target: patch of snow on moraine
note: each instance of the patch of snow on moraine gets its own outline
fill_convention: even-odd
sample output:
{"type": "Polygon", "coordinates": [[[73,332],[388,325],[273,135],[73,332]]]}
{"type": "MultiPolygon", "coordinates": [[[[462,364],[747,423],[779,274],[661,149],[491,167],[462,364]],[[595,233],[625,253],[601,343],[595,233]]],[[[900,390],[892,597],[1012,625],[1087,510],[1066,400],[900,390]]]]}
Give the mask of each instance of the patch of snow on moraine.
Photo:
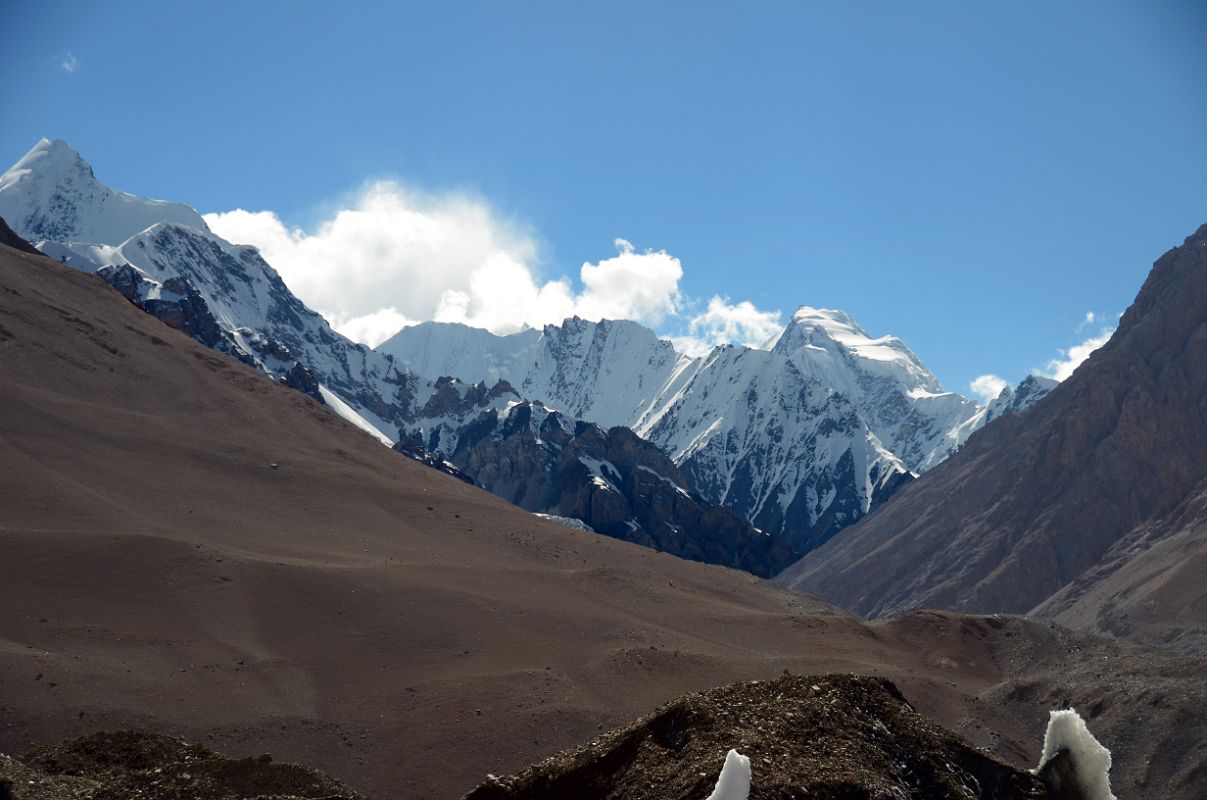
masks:
{"type": "Polygon", "coordinates": [[[324,385],[319,384],[319,392],[328,406],[339,416],[375,438],[386,446],[392,446],[393,440],[369,422],[338,396],[324,385]]]}
{"type": "Polygon", "coordinates": [[[543,513],[534,513],[534,516],[580,531],[590,533],[596,533],[593,528],[582,521],[576,518],[543,513]]]}

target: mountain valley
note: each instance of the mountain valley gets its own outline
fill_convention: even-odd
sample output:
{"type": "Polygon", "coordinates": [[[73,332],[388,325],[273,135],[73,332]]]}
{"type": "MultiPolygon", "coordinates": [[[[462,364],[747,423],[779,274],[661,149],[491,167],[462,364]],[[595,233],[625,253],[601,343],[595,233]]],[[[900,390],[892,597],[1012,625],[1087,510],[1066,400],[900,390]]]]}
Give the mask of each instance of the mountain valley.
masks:
{"type": "MultiPolygon", "coordinates": [[[[1197,371],[1204,230],[1161,260],[1112,342],[1061,385],[1031,377],[983,407],[943,390],[899,340],[871,338],[842,312],[802,308],[767,349],[722,346],[692,360],[635,323],[578,319],[505,338],[464,326],[421,323],[374,351],[343,338],[293,296],[254,248],[232,245],[184,222],[154,222],[115,246],[39,240],[30,248],[18,233],[128,232],[144,202],[90,188],[69,201],[52,193],[46,203],[67,215],[25,215],[21,230],[0,229],[0,462],[0,536],[9,566],[0,601],[14,610],[0,628],[0,753],[75,736],[130,728],[192,739],[239,758],[267,751],[314,766],[366,796],[450,797],[594,738],[683,693],[780,676],[855,673],[891,680],[910,708],[1016,771],[1035,765],[1049,709],[1079,708],[1113,756],[1112,781],[1121,797],[1198,798],[1203,783],[1202,644],[1195,566],[1202,477],[1194,470],[1197,371]],[[1037,515],[1049,528],[1016,522],[1017,555],[994,559],[1001,547],[958,514],[988,507],[991,522],[1037,515]],[[1070,550],[1099,562],[1068,562],[1053,528],[1079,517],[1099,521],[1100,546],[1070,550]],[[1133,467],[1159,475],[1160,493],[1127,479],[1139,441],[1180,457],[1133,467]],[[867,622],[824,600],[758,579],[808,552],[779,579],[877,619],[867,622]],[[875,537],[913,525],[891,548],[875,537]],[[579,530],[529,512],[587,522],[579,530]],[[941,592],[925,582],[944,569],[941,592]],[[83,207],[100,220],[71,219],[83,207]]],[[[11,170],[0,183],[0,206],[11,213],[14,182],[11,170]]],[[[66,185],[89,186],[81,160],[66,185]]]]}
{"type": "Polygon", "coordinates": [[[374,350],[346,339],[294,296],[254,247],[231,244],[216,236],[197,212],[183,205],[136,197],[102,185],[82,157],[61,140],[43,140],[0,178],[0,215],[42,252],[84,271],[98,273],[138,306],[188,332],[199,342],[247,363],[324,403],[384,444],[405,440],[402,450],[437,468],[454,463],[464,476],[536,512],[577,519],[591,527],[670,552],[771,575],[868,513],[918,473],[938,464],[1012,397],[1016,412],[1042,396],[1050,386],[1040,385],[982,407],[944,390],[908,347],[893,337],[871,338],[845,313],[802,307],[766,349],[720,346],[701,358],[689,358],[635,322],[570,318],[562,324],[503,337],[461,325],[427,323],[407,328],[374,350]],[[503,463],[506,453],[496,448],[457,455],[457,442],[486,423],[479,414],[508,414],[508,403],[555,409],[569,430],[580,423],[627,428],[669,457],[655,473],[689,494],[690,518],[636,495],[631,480],[608,485],[585,460],[558,482],[577,481],[566,493],[543,489],[550,454],[503,463]],[[494,398],[475,403],[449,397],[450,387],[482,384],[494,398]]]}

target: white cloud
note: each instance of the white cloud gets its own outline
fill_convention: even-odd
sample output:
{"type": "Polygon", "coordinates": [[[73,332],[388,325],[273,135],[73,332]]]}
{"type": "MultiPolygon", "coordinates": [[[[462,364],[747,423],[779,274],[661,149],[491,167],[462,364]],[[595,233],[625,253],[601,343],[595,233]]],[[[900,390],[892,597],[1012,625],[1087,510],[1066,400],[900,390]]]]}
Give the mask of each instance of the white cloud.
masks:
{"type": "Polygon", "coordinates": [[[340,209],[309,231],[285,226],[275,212],[237,210],[204,215],[207,223],[219,235],[233,242],[256,245],[299,298],[328,318],[339,332],[373,346],[406,324],[422,320],[456,321],[507,334],[526,327],[560,322],[567,317],[632,319],[653,327],[679,312],[682,267],[678,259],[663,251],[638,251],[627,241],[616,239],[617,255],[580,266],[578,289],[567,276],[543,281],[532,267],[539,253],[535,237],[515,223],[503,219],[482,200],[460,194],[434,195],[417,192],[387,180],[368,185],[347,208],[340,209]]]}
{"type": "Polygon", "coordinates": [[[69,49],[53,59],[55,64],[63,71],[69,74],[75,73],[79,67],[79,61],[69,49]]]}
{"type": "Polygon", "coordinates": [[[977,377],[970,382],[969,387],[972,393],[980,397],[984,403],[999,397],[1002,390],[1008,387],[1008,382],[999,376],[992,374],[985,374],[977,377]]]}
{"type": "Polygon", "coordinates": [[[468,288],[472,276],[493,260],[526,263],[536,258],[537,242],[517,226],[497,217],[483,201],[459,194],[435,196],[415,192],[391,181],[369,184],[348,207],[341,208],[310,230],[290,229],[271,211],[249,212],[242,209],[204,216],[214,232],[233,242],[256,245],[290,287],[305,302],[337,325],[391,309],[410,320],[431,320],[445,290],[468,288]]]}
{"type": "Polygon", "coordinates": [[[536,326],[559,322],[576,313],[576,299],[568,281],[564,279],[539,284],[526,264],[502,254],[496,254],[472,272],[463,286],[442,291],[431,318],[445,322],[458,322],[504,334],[522,329],[525,325],[536,326]]]}
{"type": "Polygon", "coordinates": [[[1089,357],[1091,353],[1105,344],[1114,332],[1115,328],[1106,328],[1095,335],[1065,350],[1060,350],[1060,356],[1049,361],[1044,369],[1039,371],[1043,375],[1061,381],[1069,377],[1077,367],[1089,357]]]}
{"type": "Polygon", "coordinates": [[[629,242],[623,239],[615,239],[618,255],[595,264],[584,263],[580,270],[580,277],[585,289],[579,300],[579,315],[589,319],[606,318],[631,319],[657,326],[668,316],[678,312],[680,298],[678,288],[683,272],[680,261],[664,251],[651,251],[637,252],[629,242]]]}
{"type": "Polygon", "coordinates": [[[375,347],[402,329],[419,322],[402,314],[395,308],[389,307],[357,317],[330,320],[332,327],[352,340],[364,343],[370,347],[375,347]]]}
{"type": "Polygon", "coordinates": [[[666,317],[677,313],[679,301],[678,285],[683,273],[679,260],[664,251],[637,252],[628,242],[618,239],[615,243],[619,254],[595,263],[584,263],[578,271],[583,290],[577,293],[566,278],[538,283],[526,265],[502,255],[494,256],[472,273],[466,287],[449,289],[442,293],[434,318],[440,321],[459,322],[501,333],[515,332],[523,327],[556,323],[575,315],[588,319],[631,319],[653,327],[660,325],[666,317]]]}
{"type": "Polygon", "coordinates": [[[713,345],[725,343],[761,347],[784,329],[781,311],[764,311],[745,300],[732,305],[726,297],[714,296],[709,300],[706,310],[690,318],[687,335],[672,337],[672,341],[680,351],[693,355],[699,355],[708,351],[713,345]]]}

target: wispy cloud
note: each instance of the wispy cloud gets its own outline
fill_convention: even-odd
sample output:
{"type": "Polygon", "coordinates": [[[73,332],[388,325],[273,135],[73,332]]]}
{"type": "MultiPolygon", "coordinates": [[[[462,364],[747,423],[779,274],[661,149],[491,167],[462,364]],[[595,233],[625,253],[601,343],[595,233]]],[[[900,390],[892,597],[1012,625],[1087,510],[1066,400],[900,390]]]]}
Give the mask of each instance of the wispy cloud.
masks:
{"type": "MultiPolygon", "coordinates": [[[[1115,332],[1115,327],[1104,327],[1099,332],[1068,348],[1059,350],[1060,355],[1056,358],[1049,360],[1044,368],[1037,371],[1042,375],[1061,381],[1067,378],[1096,350],[1104,345],[1115,332]]],[[[1092,323],[1092,315],[1087,315],[1087,323],[1092,323]]],[[[1086,322],[1078,330],[1084,329],[1086,322]]]]}
{"type": "Polygon", "coordinates": [[[274,212],[237,210],[204,216],[211,229],[230,241],[256,245],[298,296],[325,316],[341,332],[373,347],[414,321],[435,320],[464,323],[504,333],[561,321],[567,317],[631,319],[656,327],[680,312],[680,260],[662,250],[639,250],[623,239],[615,240],[616,255],[581,264],[576,281],[565,275],[544,280],[533,266],[540,255],[537,239],[527,230],[503,217],[482,199],[458,193],[438,194],[420,192],[393,181],[380,181],[366,186],[352,201],[309,230],[287,227],[274,212]]]}
{"type": "Polygon", "coordinates": [[[78,71],[80,65],[78,59],[70,50],[66,50],[61,54],[54,57],[53,61],[57,67],[67,74],[72,74],[78,71]]]}
{"type": "Polygon", "coordinates": [[[969,388],[973,394],[979,397],[983,402],[987,402],[998,397],[1002,391],[1009,385],[1007,381],[999,376],[992,374],[984,374],[973,379],[970,383],[969,388]]]}
{"type": "Polygon", "coordinates": [[[721,342],[759,346],[782,329],[781,312],[760,310],[748,301],[733,302],[718,295],[705,304],[682,297],[679,287],[685,271],[679,259],[663,250],[641,250],[622,238],[614,240],[615,254],[581,265],[575,276],[542,277],[533,265],[539,261],[539,241],[528,229],[505,218],[481,198],[458,193],[423,193],[394,181],[379,181],[366,186],[346,204],[310,229],[288,228],[274,212],[237,210],[204,215],[213,232],[233,242],[256,245],[299,298],[324,315],[339,332],[373,347],[408,325],[427,320],[465,323],[503,334],[563,321],[567,317],[627,319],[683,333],[671,339],[683,352],[700,353],[721,342]]]}
{"type": "Polygon", "coordinates": [[[728,298],[714,296],[708,302],[706,311],[687,317],[687,334],[671,337],[677,349],[690,355],[701,355],[717,344],[734,344],[759,347],[783,330],[782,314],[779,310],[767,311],[758,308],[748,301],[731,303],[728,298]]]}

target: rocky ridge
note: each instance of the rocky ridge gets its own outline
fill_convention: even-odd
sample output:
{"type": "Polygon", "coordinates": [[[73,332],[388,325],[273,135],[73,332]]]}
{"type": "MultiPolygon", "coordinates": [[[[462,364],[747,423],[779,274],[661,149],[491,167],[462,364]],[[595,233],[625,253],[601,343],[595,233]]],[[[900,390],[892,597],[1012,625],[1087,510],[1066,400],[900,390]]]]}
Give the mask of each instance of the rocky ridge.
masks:
{"type": "MultiPolygon", "coordinates": [[[[109,189],[97,180],[90,166],[63,141],[42,141],[0,180],[0,208],[11,214],[22,234],[37,242],[37,249],[79,269],[94,272],[142,309],[204,344],[257,368],[330,408],[416,461],[471,483],[481,471],[481,447],[473,473],[462,470],[450,459],[456,444],[450,433],[482,411],[473,397],[460,397],[449,383],[425,386],[391,359],[334,333],[324,319],[300,302],[253,247],[234,245],[215,236],[196,213],[187,207],[139,198],[109,189]],[[446,438],[421,442],[411,432],[435,427],[446,438]],[[469,418],[457,417],[458,405],[472,409],[469,418]]],[[[793,551],[778,541],[772,543],[730,512],[695,503],[637,502],[636,496],[613,495],[592,501],[593,476],[578,470],[559,473],[559,492],[544,491],[545,502],[529,509],[557,514],[572,504],[597,530],[654,546],[674,543],[674,551],[697,558],[719,557],[724,564],[747,567],[767,576],[790,562],[793,551]],[[750,539],[750,550],[766,554],[758,558],[720,552],[714,542],[733,537],[750,539]],[[654,536],[634,528],[637,523],[660,531],[654,536]],[[674,512],[678,506],[689,507],[695,513],[674,512]],[[640,513],[630,508],[630,501],[642,507],[640,513]]],[[[539,496],[542,473],[523,476],[533,484],[528,496],[539,496]]],[[[515,497],[514,489],[499,486],[502,493],[515,497]]],[[[631,481],[625,491],[639,490],[631,481]]],[[[512,403],[520,399],[507,390],[512,403]]]]}
{"type": "Polygon", "coordinates": [[[445,455],[457,469],[470,476],[480,486],[529,511],[580,520],[593,531],[699,561],[737,567],[768,578],[798,557],[782,537],[771,537],[728,508],[709,503],[690,491],[682,473],[660,449],[620,425],[607,430],[590,422],[574,419],[534,401],[523,401],[509,383],[500,381],[488,389],[484,383],[468,386],[454,379],[443,378],[399,448],[416,447],[445,455]]]}
{"type": "MultiPolygon", "coordinates": [[[[908,347],[893,337],[872,338],[844,313],[802,307],[767,349],[721,346],[696,359],[681,354],[646,328],[629,321],[567,319],[564,323],[504,336],[458,324],[430,322],[407,328],[378,347],[432,388],[442,377],[455,376],[467,384],[507,382],[519,396],[605,427],[624,425],[661,448],[681,470],[690,489],[710,503],[725,505],[801,551],[809,551],[873,509],[914,476],[943,459],[989,419],[987,410],[956,394],[944,391],[908,347]]],[[[1020,410],[1042,396],[1046,383],[1029,379],[1012,410],[1020,410]]],[[[411,421],[411,429],[427,439],[440,422],[411,421]]]]}
{"type": "Polygon", "coordinates": [[[1158,260],[1112,338],[1025,416],[1006,414],[971,438],[960,452],[903,491],[887,506],[783,574],[781,580],[867,615],[890,616],[919,607],[1038,613],[1077,626],[1202,653],[1207,645],[1207,594],[1195,576],[1207,557],[1207,507],[1202,500],[1207,472],[1202,456],[1207,445],[1207,232],[1206,225],[1158,260]]]}
{"type": "Polygon", "coordinates": [[[226,758],[203,746],[161,735],[132,731],[119,731],[93,734],[57,744],[32,748],[16,758],[0,755],[0,797],[4,800],[103,800],[138,797],[147,800],[363,800],[359,794],[315,770],[303,766],[274,762],[270,755],[239,759],[226,758]]]}
{"type": "Polygon", "coordinates": [[[726,752],[733,749],[749,760],[750,796],[759,800],[876,798],[1012,800],[1084,800],[1076,793],[1052,792],[1037,775],[1010,766],[981,751],[918,714],[890,681],[875,678],[834,674],[741,683],[681,697],[625,727],[598,738],[583,747],[560,753],[509,777],[490,776],[464,800],[695,800],[706,797],[717,781],[726,752]]]}

